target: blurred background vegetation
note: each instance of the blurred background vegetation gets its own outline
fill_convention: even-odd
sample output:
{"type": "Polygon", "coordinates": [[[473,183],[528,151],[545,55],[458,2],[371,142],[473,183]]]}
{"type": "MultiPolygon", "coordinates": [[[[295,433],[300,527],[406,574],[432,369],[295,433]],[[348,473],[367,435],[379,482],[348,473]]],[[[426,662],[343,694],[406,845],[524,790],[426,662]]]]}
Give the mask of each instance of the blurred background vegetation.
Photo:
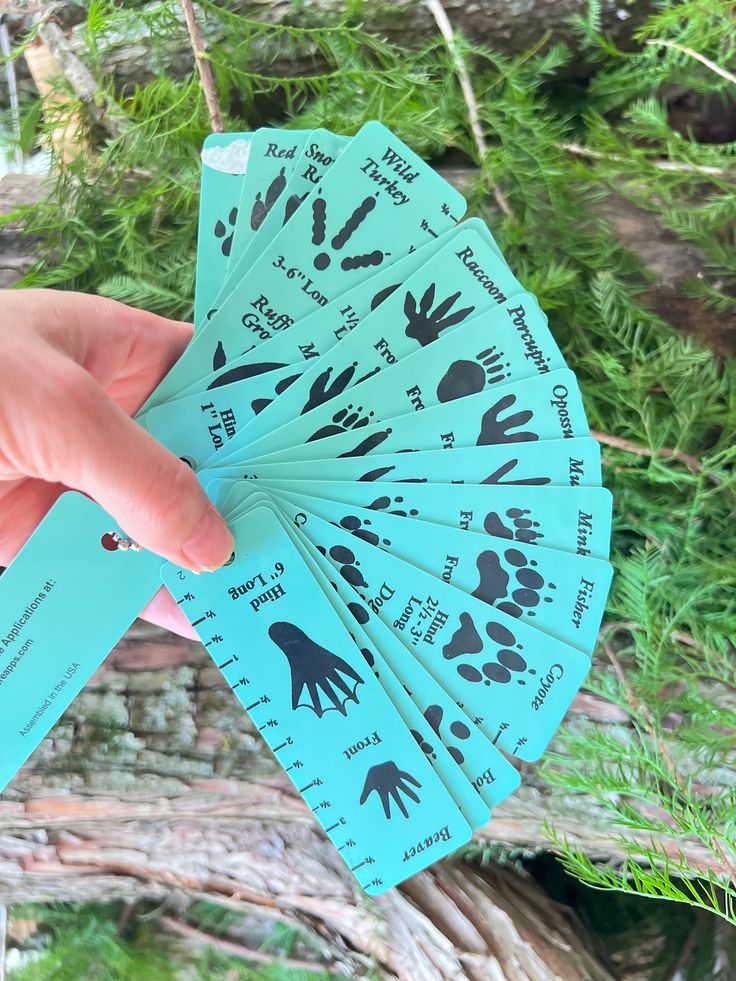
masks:
{"type": "MultiPolygon", "coordinates": [[[[582,708],[571,716],[535,774],[550,817],[525,849],[494,848],[493,823],[462,859],[480,868],[501,860],[577,912],[611,978],[736,978],[735,722],[736,551],[734,351],[736,347],[736,24],[731,3],[719,1],[553,4],[548,19],[532,14],[447,4],[455,33],[443,37],[429,4],[408,0],[399,3],[223,4],[202,0],[197,7],[227,131],[269,126],[326,127],[349,135],[370,118],[379,118],[463,189],[472,213],[484,216],[521,282],[537,296],[583,389],[589,420],[604,449],[605,482],[615,496],[614,587],[582,708]],[[599,847],[571,842],[555,813],[557,794],[608,823],[610,834],[599,847]],[[672,903],[643,904],[642,895],[672,903]],[[472,93],[460,84],[467,70],[472,93]]],[[[20,114],[3,111],[9,162],[17,152],[51,172],[41,194],[3,219],[34,244],[20,284],[87,290],[184,319],[192,314],[200,147],[212,126],[177,2],[93,3],[55,7],[45,19],[23,4],[6,18],[20,81],[20,114]],[[42,42],[59,61],[70,50],[94,80],[91,88],[63,70],[44,93],[23,76],[22,57],[42,42]]],[[[12,910],[14,920],[36,925],[18,947],[42,952],[17,975],[22,978],[142,977],[295,978],[284,968],[245,966],[222,949],[187,954],[179,968],[160,945],[166,932],[152,909],[61,905],[12,910]]],[[[200,905],[179,910],[177,922],[238,945],[246,928],[229,914],[200,905]]],[[[306,942],[285,925],[263,940],[270,959],[314,960],[306,942]]]]}

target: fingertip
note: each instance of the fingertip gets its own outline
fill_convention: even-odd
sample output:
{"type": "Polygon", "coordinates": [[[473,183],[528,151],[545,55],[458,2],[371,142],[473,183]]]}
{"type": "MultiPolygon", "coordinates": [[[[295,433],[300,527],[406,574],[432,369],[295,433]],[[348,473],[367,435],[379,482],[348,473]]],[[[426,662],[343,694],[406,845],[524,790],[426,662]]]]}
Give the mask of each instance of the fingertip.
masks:
{"type": "Polygon", "coordinates": [[[192,534],[181,548],[183,565],[195,572],[214,571],[223,566],[230,558],[234,551],[235,543],[233,536],[219,512],[211,505],[200,520],[192,534]]]}

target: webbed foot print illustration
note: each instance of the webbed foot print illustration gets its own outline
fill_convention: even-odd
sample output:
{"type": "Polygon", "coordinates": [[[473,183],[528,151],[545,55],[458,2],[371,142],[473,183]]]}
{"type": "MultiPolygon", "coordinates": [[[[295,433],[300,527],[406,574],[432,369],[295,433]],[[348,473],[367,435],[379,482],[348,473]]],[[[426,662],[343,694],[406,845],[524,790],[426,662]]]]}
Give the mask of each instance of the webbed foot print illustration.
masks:
{"type": "MultiPolygon", "coordinates": [[[[301,376],[297,374],[280,380],[274,387],[274,398],[281,394],[301,376]]],[[[254,415],[258,415],[273,402],[273,398],[259,398],[251,402],[251,407],[254,415]]]]}
{"type": "Polygon", "coordinates": [[[476,442],[478,446],[512,442],[529,441],[538,441],[538,435],[531,431],[525,431],[511,432],[516,428],[525,425],[533,418],[532,410],[523,410],[513,413],[501,421],[500,416],[516,403],[516,395],[506,395],[488,409],[482,417],[480,433],[476,442]]]}
{"type": "Polygon", "coordinates": [[[337,455],[337,459],[363,456],[369,453],[385,441],[392,432],[391,427],[384,430],[380,430],[373,433],[349,450],[337,455]]]}
{"type": "Polygon", "coordinates": [[[227,218],[227,226],[222,220],[218,219],[215,224],[214,233],[215,237],[222,240],[221,245],[221,252],[226,257],[230,257],[234,234],[234,229],[237,219],[238,211],[238,207],[233,207],[230,211],[227,218]]]}
{"type": "Polygon", "coordinates": [[[462,322],[475,310],[474,306],[462,308],[453,313],[449,312],[461,294],[459,291],[451,295],[441,302],[432,310],[435,297],[436,284],[431,284],[426,290],[418,304],[412,293],[408,290],[404,303],[404,312],[407,318],[406,336],[417,341],[422,346],[426,346],[437,339],[442,330],[462,322]]]}
{"type": "MultiPolygon", "coordinates": [[[[367,197],[357,206],[341,228],[332,238],[330,242],[331,248],[337,252],[341,251],[375,208],[377,194],[367,197]]],[[[311,241],[313,245],[320,246],[324,244],[327,233],[327,204],[320,187],[312,203],[312,234],[311,241]]],[[[341,262],[341,268],[346,271],[371,266],[379,266],[388,254],[378,249],[370,253],[344,257],[341,262]]],[[[313,264],[318,271],[323,271],[328,268],[332,260],[328,252],[322,250],[314,257],[313,264]]]]}
{"type": "Polygon", "coordinates": [[[532,512],[528,509],[511,508],[506,511],[504,516],[497,512],[489,512],[484,521],[484,529],[491,536],[513,540],[528,544],[536,544],[538,540],[544,538],[544,533],[534,530],[539,527],[539,522],[533,520],[527,516],[532,512]],[[504,524],[504,518],[508,520],[508,524],[504,524]]]}
{"type": "Polygon", "coordinates": [[[420,799],[412,787],[421,788],[422,784],[408,772],[399,769],[395,761],[387,761],[372,767],[368,770],[359,803],[363,806],[374,791],[378,796],[382,806],[385,817],[391,819],[392,802],[405,818],[409,817],[402,795],[416,803],[420,803],[420,799]]]}
{"type": "Polygon", "coordinates": [[[368,588],[368,584],[365,580],[359,568],[359,563],[351,549],[341,545],[337,545],[330,548],[328,554],[331,559],[340,566],[339,571],[340,575],[352,586],[362,588],[368,588]]]}
{"type": "Polygon", "coordinates": [[[370,423],[373,416],[373,411],[366,415],[362,415],[363,410],[362,406],[355,407],[351,403],[336,412],[332,417],[331,422],[319,429],[308,438],[306,442],[314,441],[362,428],[370,423]]]}
{"type": "Polygon", "coordinates": [[[504,480],[519,464],[518,458],[513,458],[502,465],[480,482],[485,485],[490,484],[508,484],[525,485],[534,486],[543,485],[551,483],[551,478],[543,476],[519,479],[504,480]]]}
{"type": "Polygon", "coordinates": [[[483,642],[469,613],[462,612],[459,617],[460,623],[451,639],[443,648],[443,657],[448,661],[464,655],[480,653],[483,647],[483,642]]]}
{"type": "Polygon", "coordinates": [[[529,561],[523,553],[515,549],[509,549],[504,554],[505,558],[515,569],[514,577],[518,586],[511,593],[511,599],[498,604],[498,608],[517,618],[524,614],[532,618],[536,615],[534,609],[542,601],[546,603],[553,603],[553,596],[542,596],[542,591],[545,587],[551,591],[556,590],[556,584],[548,581],[545,585],[545,580],[534,567],[538,564],[533,560],[529,561]]]}
{"type": "Polygon", "coordinates": [[[346,531],[369,544],[376,546],[382,545],[390,546],[391,542],[387,539],[383,539],[370,528],[370,521],[362,519],[354,515],[347,515],[339,520],[339,526],[346,531]]]}
{"type": "Polygon", "coordinates": [[[282,167],[278,175],[271,183],[266,191],[265,200],[263,200],[260,190],[256,195],[250,218],[250,225],[252,230],[257,231],[260,227],[275,203],[283,191],[286,185],[285,168],[282,167]]]}
{"type": "Polygon", "coordinates": [[[416,517],[419,512],[415,509],[409,509],[408,511],[402,507],[395,507],[395,505],[404,505],[404,498],[400,496],[392,498],[388,496],[381,496],[367,506],[368,510],[383,511],[393,515],[405,517],[409,516],[416,517]]]}
{"type": "Polygon", "coordinates": [[[348,703],[359,703],[357,688],[364,682],[360,675],[343,659],[315,642],[297,626],[291,623],[277,621],[270,626],[268,632],[271,639],[287,658],[291,674],[291,697],[292,711],[302,707],[311,709],[320,719],[328,711],[335,710],[345,717],[348,703]]]}
{"type": "MultiPolygon", "coordinates": [[[[448,738],[443,738],[441,731],[444,719],[444,713],[442,707],[438,705],[430,705],[424,713],[424,717],[439,739],[443,742],[454,761],[460,765],[464,763],[465,757],[459,747],[450,744],[448,738]]],[[[454,720],[449,727],[449,732],[456,740],[461,741],[467,740],[471,734],[470,728],[460,720],[454,720]]]]}
{"type": "MultiPolygon", "coordinates": [[[[285,367],[283,363],[262,362],[257,364],[245,365],[237,366],[224,372],[207,386],[207,390],[209,390],[241,380],[246,380],[267,372],[285,367]]],[[[220,341],[217,348],[222,351],[222,358],[226,358],[220,341]]]]}
{"type": "Polygon", "coordinates": [[[453,362],[449,367],[437,386],[437,397],[439,402],[444,403],[481,392],[486,387],[504,380],[508,376],[505,370],[510,367],[510,363],[503,364],[503,353],[496,353],[495,346],[479,353],[474,361],[463,359],[453,362]]]}

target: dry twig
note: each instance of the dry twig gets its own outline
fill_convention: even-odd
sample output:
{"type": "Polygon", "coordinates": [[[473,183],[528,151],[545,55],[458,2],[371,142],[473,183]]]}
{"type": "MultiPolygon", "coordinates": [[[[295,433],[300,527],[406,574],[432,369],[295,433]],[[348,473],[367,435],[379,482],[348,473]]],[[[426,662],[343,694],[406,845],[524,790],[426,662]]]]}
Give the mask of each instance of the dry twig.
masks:
{"type": "Polygon", "coordinates": [[[221,134],[224,130],[222,115],[211,65],[208,59],[202,34],[191,0],[181,0],[181,5],[189,34],[192,48],[211,122],[212,132],[221,134]]]}

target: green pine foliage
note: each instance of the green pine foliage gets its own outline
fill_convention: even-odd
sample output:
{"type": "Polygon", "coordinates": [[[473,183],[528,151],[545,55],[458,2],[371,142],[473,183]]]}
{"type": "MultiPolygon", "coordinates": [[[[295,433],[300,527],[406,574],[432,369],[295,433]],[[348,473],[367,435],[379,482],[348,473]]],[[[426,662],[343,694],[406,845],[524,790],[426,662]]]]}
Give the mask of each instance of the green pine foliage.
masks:
{"type": "MultiPolygon", "coordinates": [[[[619,832],[624,866],[597,862],[571,848],[553,827],[548,834],[572,873],[596,888],[631,891],[710,909],[735,923],[736,877],[734,765],[736,592],[735,367],[677,332],[647,305],[648,276],[639,260],[620,245],[603,215],[622,198],[651,213],[674,238],[698,248],[705,271],[684,288],[711,315],[730,318],[736,307],[736,143],[702,144],[667,111],[674,92],[692,92],[725,105],[736,96],[736,21],[726,0],[665,1],[638,33],[636,50],[623,52],[600,33],[597,3],[578,24],[581,42],[596,71],[585,86],[563,80],[570,52],[541,38],[534,51],[512,58],[460,39],[458,49],[469,65],[489,152],[480,160],[457,77],[456,62],[440,37],[413,51],[397,48],[351,24],[302,28],[267,26],[203,0],[205,26],[228,130],[270,125],[321,126],[352,134],[369,118],[379,118],[434,163],[449,149],[465,155],[479,168],[470,193],[471,211],[486,217],[512,267],[545,308],[570,365],[580,378],[592,429],[624,442],[622,449],[604,443],[605,480],[617,501],[613,554],[617,574],[588,690],[629,713],[630,727],[568,722],[541,767],[554,792],[592,796],[619,832]],[[288,79],[277,67],[287,52],[311,63],[313,70],[288,79]],[[493,205],[493,186],[501,188],[513,214],[503,217],[493,205]]],[[[29,233],[38,234],[43,257],[24,283],[90,290],[181,318],[191,314],[200,146],[209,129],[204,101],[195,73],[179,81],[162,76],[118,99],[125,120],[117,138],[95,143],[98,149],[62,169],[47,201],[22,213],[29,233]]],[[[156,50],[183,36],[177,3],[167,0],[152,8],[122,7],[95,0],[86,26],[90,65],[99,72],[105,39],[144,24],[156,50]]],[[[100,74],[101,91],[111,95],[109,82],[100,74]]]]}

